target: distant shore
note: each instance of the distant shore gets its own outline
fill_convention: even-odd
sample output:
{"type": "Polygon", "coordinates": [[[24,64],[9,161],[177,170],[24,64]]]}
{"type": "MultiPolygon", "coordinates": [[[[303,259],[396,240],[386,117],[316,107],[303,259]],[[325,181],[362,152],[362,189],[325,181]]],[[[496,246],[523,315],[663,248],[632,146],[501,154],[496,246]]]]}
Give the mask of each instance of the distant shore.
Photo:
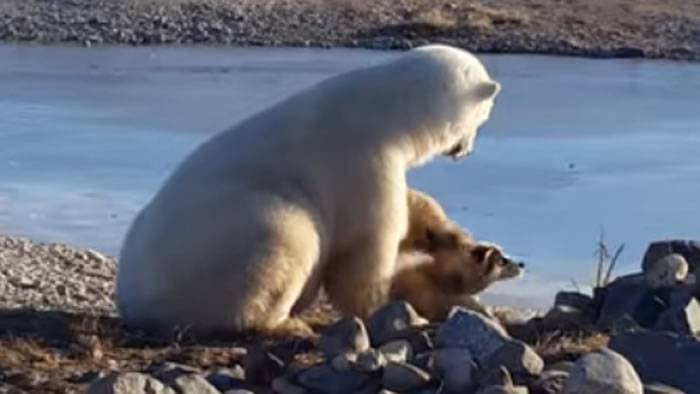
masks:
{"type": "Polygon", "coordinates": [[[52,1],[30,0],[5,0],[0,3],[0,41],[44,44],[113,45],[208,45],[257,46],[356,47],[387,50],[409,48],[431,42],[441,42],[483,53],[526,53],[611,58],[651,58],[700,61],[700,3],[680,0],[572,0],[564,2],[555,0],[473,0],[407,0],[399,3],[391,0],[65,0],[52,1]]]}

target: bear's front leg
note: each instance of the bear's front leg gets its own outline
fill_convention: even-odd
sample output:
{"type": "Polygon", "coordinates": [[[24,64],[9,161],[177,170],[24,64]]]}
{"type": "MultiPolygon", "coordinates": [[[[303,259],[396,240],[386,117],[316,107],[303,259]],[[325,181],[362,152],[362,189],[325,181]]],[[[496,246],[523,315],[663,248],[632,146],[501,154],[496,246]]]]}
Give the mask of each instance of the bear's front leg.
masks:
{"type": "Polygon", "coordinates": [[[395,235],[368,239],[364,245],[356,247],[344,253],[333,256],[325,270],[324,281],[324,288],[330,300],[337,309],[347,316],[367,317],[387,301],[392,278],[395,272],[397,257],[399,237],[395,235]]]}

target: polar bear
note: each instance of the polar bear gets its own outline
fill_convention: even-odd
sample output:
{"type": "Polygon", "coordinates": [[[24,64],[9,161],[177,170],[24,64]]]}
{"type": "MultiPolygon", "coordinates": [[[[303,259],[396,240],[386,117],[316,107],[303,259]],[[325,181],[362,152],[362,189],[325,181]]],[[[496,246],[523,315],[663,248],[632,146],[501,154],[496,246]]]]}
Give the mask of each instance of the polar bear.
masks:
{"type": "Polygon", "coordinates": [[[387,62],[334,76],[294,95],[249,118],[200,145],[174,171],[150,202],[138,213],[126,235],[120,254],[116,299],[119,311],[126,324],[154,328],[184,327],[202,333],[256,331],[270,335],[309,334],[311,329],[295,317],[314,300],[322,286],[333,304],[344,314],[365,317],[386,301],[399,250],[399,244],[408,227],[406,171],[442,154],[459,160],[472,150],[478,127],[488,119],[500,86],[475,56],[461,49],[440,45],[430,45],[411,50],[387,62]]]}

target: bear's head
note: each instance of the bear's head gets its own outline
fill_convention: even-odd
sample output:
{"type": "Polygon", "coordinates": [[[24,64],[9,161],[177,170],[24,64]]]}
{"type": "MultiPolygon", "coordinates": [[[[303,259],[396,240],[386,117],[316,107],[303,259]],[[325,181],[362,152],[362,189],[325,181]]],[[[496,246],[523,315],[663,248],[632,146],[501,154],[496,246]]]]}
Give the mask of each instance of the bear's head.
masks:
{"type": "Polygon", "coordinates": [[[491,79],[482,63],[472,54],[464,50],[443,45],[428,45],[410,51],[387,66],[395,71],[393,79],[399,83],[404,111],[403,115],[408,123],[404,123],[404,131],[409,130],[408,135],[413,155],[408,162],[413,165],[418,165],[440,154],[456,159],[464,158],[473,150],[478,128],[489,118],[494,101],[501,89],[499,83],[491,79]]]}

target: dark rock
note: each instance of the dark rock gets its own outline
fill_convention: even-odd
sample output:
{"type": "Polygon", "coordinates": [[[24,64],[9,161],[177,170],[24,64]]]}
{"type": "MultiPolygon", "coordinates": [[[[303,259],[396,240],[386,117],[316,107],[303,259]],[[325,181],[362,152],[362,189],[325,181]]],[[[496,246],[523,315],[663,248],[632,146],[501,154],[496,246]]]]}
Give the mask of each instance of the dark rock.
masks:
{"type": "Polygon", "coordinates": [[[661,296],[666,308],[660,315],[655,324],[654,328],[660,330],[671,331],[683,335],[694,335],[700,331],[700,304],[696,299],[688,290],[681,288],[672,288],[670,289],[662,289],[663,294],[661,296]]]}
{"type": "Polygon", "coordinates": [[[468,349],[455,348],[436,349],[434,356],[434,368],[437,374],[442,380],[447,390],[453,392],[466,392],[474,383],[474,374],[477,369],[471,353],[468,349]]]}
{"type": "Polygon", "coordinates": [[[653,325],[664,308],[663,304],[659,302],[654,293],[647,285],[643,274],[636,274],[617,278],[605,289],[600,314],[597,325],[600,329],[607,330],[614,330],[620,321],[626,319],[630,319],[644,327],[649,327],[653,325]]]}
{"type": "Polygon", "coordinates": [[[642,271],[645,272],[658,260],[668,255],[675,253],[682,255],[690,265],[690,272],[695,272],[700,265],[700,242],[689,240],[662,240],[650,243],[646,251],[642,261],[642,271]]]}
{"type": "Polygon", "coordinates": [[[114,373],[107,376],[92,383],[88,390],[88,394],[176,394],[172,388],[166,386],[156,379],[146,374],[131,372],[114,373]]]}
{"type": "Polygon", "coordinates": [[[378,346],[395,339],[403,339],[402,332],[412,327],[428,324],[424,318],[420,317],[413,307],[405,301],[393,301],[375,312],[367,321],[367,329],[372,344],[378,346]]]}
{"type": "Polygon", "coordinates": [[[555,305],[545,314],[539,322],[540,326],[545,329],[560,329],[579,328],[583,326],[591,324],[593,321],[593,314],[571,306],[565,305],[555,305]]]}
{"type": "Polygon", "coordinates": [[[625,333],[612,337],[609,344],[610,348],[625,356],[632,364],[644,382],[658,382],[675,387],[690,393],[695,393],[700,385],[700,374],[698,374],[698,365],[700,365],[700,341],[696,338],[689,336],[683,336],[667,332],[640,331],[625,333]]]}
{"type": "Polygon", "coordinates": [[[578,360],[567,381],[563,390],[563,394],[596,394],[600,393],[617,394],[643,394],[641,381],[632,364],[621,355],[609,349],[604,349],[585,355],[578,360]]]}
{"type": "Polygon", "coordinates": [[[272,381],[276,377],[281,375],[285,368],[285,363],[276,355],[261,346],[254,346],[248,350],[242,361],[243,367],[246,373],[246,379],[251,382],[256,383],[266,384],[272,381]]]}
{"type": "Polygon", "coordinates": [[[549,365],[546,366],[546,371],[560,371],[564,372],[569,373],[574,369],[575,363],[571,361],[560,361],[553,364],[549,365]]]}
{"type": "Polygon", "coordinates": [[[342,371],[337,371],[329,365],[325,364],[309,368],[299,373],[297,377],[298,384],[305,388],[315,391],[331,394],[347,394],[354,393],[369,382],[369,376],[361,372],[352,370],[342,371]]]}
{"type": "Polygon", "coordinates": [[[649,384],[644,384],[644,394],[685,394],[684,392],[678,389],[663,384],[657,383],[653,383],[649,384]]]}
{"type": "Polygon", "coordinates": [[[222,368],[209,373],[206,377],[209,382],[220,391],[224,392],[224,391],[241,388],[241,384],[245,381],[245,372],[241,366],[237,365],[231,368],[222,368]]]}
{"type": "Polygon", "coordinates": [[[558,394],[563,391],[565,384],[569,377],[569,373],[567,372],[556,370],[548,370],[543,372],[540,377],[529,385],[530,392],[533,394],[558,394]]]}
{"type": "Polygon", "coordinates": [[[331,359],[342,353],[357,353],[365,351],[369,348],[369,338],[364,324],[362,320],[358,318],[347,318],[336,323],[324,330],[319,341],[318,347],[327,359],[331,359]]]}
{"type": "Polygon", "coordinates": [[[481,362],[497,350],[511,338],[502,326],[496,322],[487,318],[480,314],[457,306],[450,314],[448,320],[441,325],[437,332],[436,339],[436,343],[439,348],[465,348],[470,350],[477,363],[481,362]]]}
{"type": "Polygon", "coordinates": [[[387,389],[402,392],[410,391],[418,389],[430,383],[431,377],[429,373],[413,365],[405,363],[389,362],[383,370],[382,379],[382,386],[387,389]]]}
{"type": "Polygon", "coordinates": [[[284,378],[280,377],[273,379],[271,387],[275,393],[284,394],[305,394],[307,390],[290,382],[284,378]]]}
{"type": "MultiPolygon", "coordinates": [[[[519,376],[530,377],[540,375],[544,367],[544,362],[540,356],[531,348],[525,343],[516,340],[512,340],[505,343],[488,357],[484,361],[481,365],[481,368],[489,370],[497,369],[502,366],[506,368],[513,376],[519,376]]],[[[519,383],[519,379],[515,380],[519,383]]]]}

